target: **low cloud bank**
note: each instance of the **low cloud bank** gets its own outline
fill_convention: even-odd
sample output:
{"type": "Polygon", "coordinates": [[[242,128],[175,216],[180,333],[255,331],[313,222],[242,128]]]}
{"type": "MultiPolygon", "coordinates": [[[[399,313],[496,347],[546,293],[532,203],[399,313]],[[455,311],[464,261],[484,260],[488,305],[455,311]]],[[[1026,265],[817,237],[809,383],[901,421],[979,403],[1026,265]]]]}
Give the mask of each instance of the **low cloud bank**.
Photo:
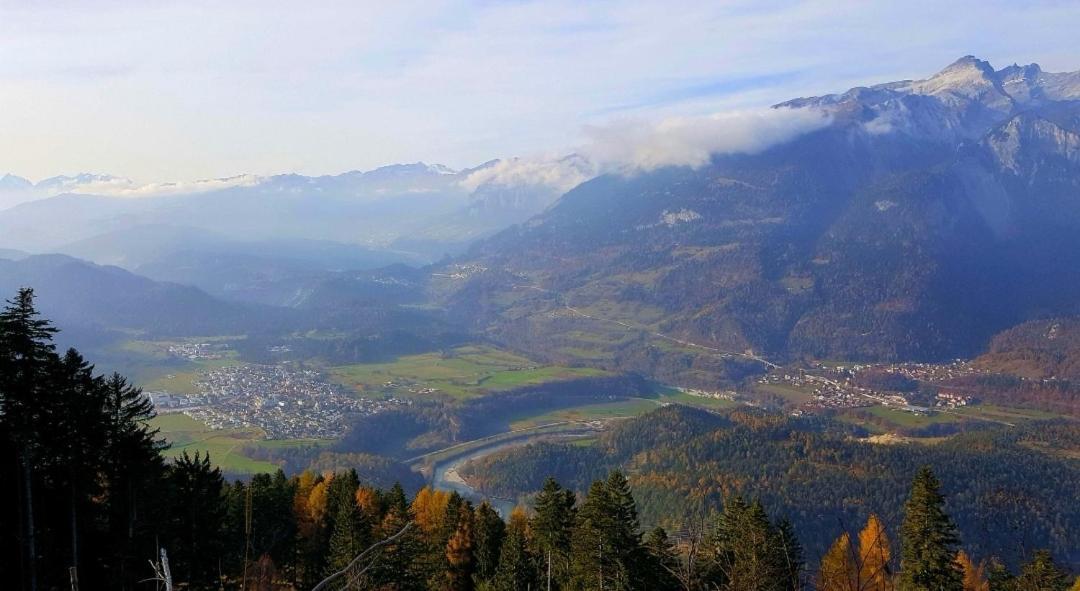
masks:
{"type": "Polygon", "coordinates": [[[696,117],[675,117],[653,122],[641,120],[629,120],[585,128],[587,143],[577,148],[574,156],[559,158],[544,157],[516,158],[503,161],[469,175],[462,184],[471,191],[485,183],[506,184],[537,184],[550,186],[564,192],[588,179],[604,173],[635,174],[669,166],[686,166],[698,168],[707,164],[714,155],[758,153],[828,125],[832,118],[820,110],[801,108],[770,108],[756,110],[734,111],[696,117]]]}
{"type": "Polygon", "coordinates": [[[707,164],[713,155],[745,153],[754,154],[825,126],[831,119],[818,110],[781,108],[728,112],[698,117],[675,117],[652,123],[637,121],[626,121],[586,128],[586,134],[590,141],[582,151],[602,170],[635,171],[648,171],[667,166],[688,166],[696,168],[707,164]]]}
{"type": "Polygon", "coordinates": [[[112,178],[72,184],[64,187],[62,192],[119,197],[147,197],[199,193],[235,187],[253,186],[263,182],[263,177],[245,174],[226,178],[199,180],[187,182],[174,182],[138,184],[128,179],[112,178]]]}

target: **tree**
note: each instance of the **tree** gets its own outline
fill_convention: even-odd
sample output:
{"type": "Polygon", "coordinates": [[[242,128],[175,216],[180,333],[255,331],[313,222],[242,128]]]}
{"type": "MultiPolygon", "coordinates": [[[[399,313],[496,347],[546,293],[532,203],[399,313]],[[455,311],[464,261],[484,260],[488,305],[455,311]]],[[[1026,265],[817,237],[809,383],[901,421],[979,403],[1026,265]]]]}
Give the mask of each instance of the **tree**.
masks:
{"type": "Polygon", "coordinates": [[[489,502],[485,500],[476,508],[474,521],[475,525],[475,545],[474,552],[476,564],[475,569],[475,578],[481,582],[491,581],[495,574],[499,561],[499,554],[506,535],[506,524],[493,508],[489,502]]]}
{"type": "Polygon", "coordinates": [[[984,574],[985,568],[985,562],[975,564],[968,554],[962,550],[957,555],[956,560],[963,574],[963,591],[989,591],[989,583],[984,574]]]}
{"type": "Polygon", "coordinates": [[[523,511],[516,509],[511,517],[500,553],[500,561],[495,574],[493,587],[495,591],[517,591],[537,588],[537,574],[534,561],[528,549],[527,520],[523,511]]]}
{"type": "Polygon", "coordinates": [[[535,551],[543,562],[544,589],[559,589],[565,585],[569,575],[569,553],[571,536],[574,525],[574,508],[575,500],[573,491],[562,488],[554,478],[548,477],[535,501],[535,514],[531,523],[535,551]]]}
{"type": "Polygon", "coordinates": [[[55,356],[52,338],[57,331],[49,321],[40,318],[34,304],[34,291],[29,288],[21,288],[0,314],[0,428],[9,440],[15,456],[16,474],[20,494],[19,517],[22,543],[21,572],[24,587],[36,590],[38,582],[36,534],[34,500],[34,473],[39,448],[38,440],[46,421],[47,402],[52,396],[47,384],[49,362],[55,356]]]}
{"type": "Polygon", "coordinates": [[[805,566],[802,547],[795,533],[794,528],[790,521],[785,518],[778,521],[775,528],[776,540],[773,545],[778,549],[779,564],[776,568],[784,574],[784,578],[788,589],[797,591],[803,588],[803,571],[805,566]]]}
{"type": "Polygon", "coordinates": [[[644,539],[644,546],[647,551],[647,561],[643,570],[645,575],[642,580],[645,588],[652,590],[672,590],[680,588],[680,583],[674,574],[678,572],[679,558],[676,549],[670,540],[664,528],[657,526],[648,532],[644,539]]]}
{"type": "Polygon", "coordinates": [[[944,510],[944,497],[940,492],[940,484],[929,467],[924,465],[916,474],[908,501],[905,506],[905,515],[902,527],[902,543],[900,585],[901,591],[958,591],[962,589],[962,575],[955,561],[958,539],[955,526],[944,510]]]}
{"type": "Polygon", "coordinates": [[[218,577],[216,557],[221,555],[221,525],[224,516],[223,487],[224,482],[220,470],[212,465],[209,454],[201,456],[199,451],[192,457],[185,451],[168,467],[165,484],[172,498],[165,504],[169,509],[169,519],[161,543],[167,549],[174,578],[194,586],[207,586],[218,577]]]}
{"type": "Polygon", "coordinates": [[[475,545],[474,530],[474,517],[471,507],[466,506],[459,514],[457,528],[446,544],[445,557],[447,565],[445,589],[449,591],[473,591],[473,575],[475,567],[474,549],[475,545]]]}
{"type": "Polygon", "coordinates": [[[864,528],[860,533],[858,538],[859,542],[859,589],[866,591],[892,591],[893,583],[890,563],[892,555],[889,540],[885,530],[884,525],[876,514],[871,513],[864,528]]]}
{"type": "Polygon", "coordinates": [[[859,569],[853,556],[851,539],[847,532],[843,532],[830,547],[821,560],[817,584],[817,588],[821,591],[859,591],[859,569]]]}
{"type": "Polygon", "coordinates": [[[369,538],[353,495],[340,497],[334,516],[325,570],[325,574],[328,575],[343,569],[359,554],[369,545],[369,538]]]}
{"type": "Polygon", "coordinates": [[[728,499],[717,521],[711,544],[711,563],[705,578],[708,583],[721,589],[742,590],[770,590],[788,589],[793,574],[800,569],[788,552],[794,548],[783,548],[785,544],[777,530],[770,522],[760,502],[748,504],[739,496],[728,499]]]}
{"type": "Polygon", "coordinates": [[[1068,575],[1064,570],[1057,566],[1048,550],[1037,550],[1031,560],[1022,566],[1020,574],[1015,580],[1014,587],[1017,591],[1067,591],[1070,585],[1068,575]]]}

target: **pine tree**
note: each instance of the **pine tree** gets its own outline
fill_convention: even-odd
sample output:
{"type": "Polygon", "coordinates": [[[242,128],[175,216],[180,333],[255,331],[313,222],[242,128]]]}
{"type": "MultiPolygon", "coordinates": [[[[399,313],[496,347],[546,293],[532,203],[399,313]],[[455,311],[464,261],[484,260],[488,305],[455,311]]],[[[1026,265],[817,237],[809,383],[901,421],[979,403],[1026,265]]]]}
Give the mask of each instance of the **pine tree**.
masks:
{"type": "Polygon", "coordinates": [[[490,582],[494,576],[499,562],[499,553],[506,535],[506,524],[493,508],[489,502],[485,500],[477,508],[475,512],[475,548],[474,552],[476,561],[475,578],[480,582],[490,582]]]}
{"type": "Polygon", "coordinates": [[[890,565],[891,557],[891,550],[890,543],[883,524],[876,514],[872,513],[869,517],[866,525],[859,535],[859,589],[866,591],[892,591],[894,587],[890,565]]]}
{"type": "Polygon", "coordinates": [[[821,560],[817,584],[817,590],[822,591],[860,591],[859,570],[855,560],[850,536],[847,532],[843,532],[830,547],[821,560]]]}
{"type": "Polygon", "coordinates": [[[167,468],[166,485],[172,496],[167,505],[170,511],[168,526],[161,541],[162,545],[168,552],[173,575],[177,582],[185,582],[192,586],[209,586],[218,577],[216,560],[206,558],[220,556],[223,550],[221,543],[221,526],[225,510],[222,493],[224,482],[219,469],[213,466],[209,454],[201,456],[198,451],[193,457],[184,452],[167,468]]]}
{"type": "Polygon", "coordinates": [[[1015,585],[1015,578],[1003,562],[996,557],[992,557],[986,569],[987,585],[989,591],[1014,591],[1015,585]]]}
{"type": "Polygon", "coordinates": [[[643,542],[648,555],[643,570],[644,575],[641,581],[644,588],[651,590],[674,590],[679,588],[680,584],[674,574],[678,568],[678,558],[676,549],[670,540],[665,529],[658,526],[647,532],[643,542]]]}
{"type": "Polygon", "coordinates": [[[789,560],[777,529],[770,522],[760,502],[749,504],[739,497],[733,497],[727,501],[717,521],[711,544],[711,564],[704,576],[708,583],[722,589],[759,590],[787,589],[792,576],[789,560]]]}
{"type": "Polygon", "coordinates": [[[794,528],[789,520],[781,518],[775,526],[776,540],[773,544],[778,553],[778,561],[777,570],[783,573],[786,589],[797,591],[803,589],[803,571],[805,566],[802,547],[795,533],[794,528]]]}
{"type": "Polygon", "coordinates": [[[910,497],[905,506],[905,516],[902,528],[902,545],[900,583],[900,591],[958,591],[962,589],[962,575],[955,561],[957,539],[956,528],[944,510],[944,498],[939,490],[941,485],[928,466],[924,466],[917,474],[913,483],[910,497]]]}
{"type": "Polygon", "coordinates": [[[555,479],[548,477],[537,496],[535,504],[535,514],[531,524],[534,539],[535,551],[542,561],[542,575],[545,589],[560,589],[564,587],[569,576],[570,554],[570,540],[574,524],[574,508],[575,500],[573,492],[562,488],[555,479]]]}
{"type": "Polygon", "coordinates": [[[528,524],[523,512],[515,510],[508,525],[504,542],[500,551],[500,561],[494,578],[493,587],[494,591],[517,591],[531,589],[538,589],[538,579],[534,561],[528,549],[528,541],[527,534],[528,524]]]}
{"type": "Polygon", "coordinates": [[[46,423],[43,419],[51,396],[48,386],[48,369],[50,360],[55,356],[52,338],[57,331],[47,320],[41,319],[34,305],[34,291],[29,288],[21,288],[0,314],[0,430],[9,440],[15,456],[16,474],[21,499],[19,513],[22,547],[21,572],[25,587],[33,589],[38,587],[38,563],[37,529],[35,522],[34,490],[35,468],[40,449],[39,438],[46,423]]]}
{"type": "Polygon", "coordinates": [[[368,546],[368,540],[365,534],[361,516],[353,496],[341,496],[335,511],[329,543],[328,556],[324,574],[328,575],[343,569],[359,554],[368,546]]]}

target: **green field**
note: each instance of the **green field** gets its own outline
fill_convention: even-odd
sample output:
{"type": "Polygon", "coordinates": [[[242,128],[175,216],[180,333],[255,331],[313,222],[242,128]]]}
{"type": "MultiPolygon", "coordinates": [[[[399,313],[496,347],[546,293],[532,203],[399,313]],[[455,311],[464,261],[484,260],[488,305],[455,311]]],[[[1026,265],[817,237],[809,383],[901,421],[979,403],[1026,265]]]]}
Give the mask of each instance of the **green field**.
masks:
{"type": "Polygon", "coordinates": [[[540,425],[570,421],[578,422],[596,420],[605,420],[636,417],[658,408],[661,404],[658,400],[635,398],[621,401],[591,404],[567,408],[535,415],[527,415],[509,418],[510,429],[515,430],[533,427],[540,425]]]}
{"type": "Polygon", "coordinates": [[[800,389],[795,387],[782,384],[755,384],[754,390],[760,392],[771,394],[781,397],[793,404],[798,405],[811,401],[813,398],[812,388],[800,389]]]}
{"type": "Polygon", "coordinates": [[[729,408],[740,405],[740,403],[729,400],[696,396],[691,395],[674,389],[670,389],[662,392],[657,400],[660,402],[681,404],[686,406],[690,406],[709,409],[718,409],[729,408]]]}
{"type": "Polygon", "coordinates": [[[404,397],[442,396],[460,399],[472,398],[491,392],[561,380],[594,376],[607,375],[603,370],[539,365],[525,358],[487,346],[466,346],[454,349],[447,354],[431,353],[401,357],[393,362],[372,364],[357,364],[334,367],[329,371],[331,377],[337,381],[367,395],[374,393],[404,397]],[[425,388],[435,389],[433,393],[419,392],[425,388]]]}
{"type": "Polygon", "coordinates": [[[151,421],[151,426],[160,429],[161,435],[172,445],[164,452],[167,457],[175,457],[186,451],[190,456],[197,452],[210,454],[212,462],[226,472],[237,474],[248,474],[276,471],[278,467],[273,463],[251,459],[242,454],[243,447],[254,444],[263,447],[288,447],[319,442],[315,440],[264,440],[262,432],[257,429],[228,429],[214,430],[202,423],[185,415],[177,413],[161,414],[151,421]]]}

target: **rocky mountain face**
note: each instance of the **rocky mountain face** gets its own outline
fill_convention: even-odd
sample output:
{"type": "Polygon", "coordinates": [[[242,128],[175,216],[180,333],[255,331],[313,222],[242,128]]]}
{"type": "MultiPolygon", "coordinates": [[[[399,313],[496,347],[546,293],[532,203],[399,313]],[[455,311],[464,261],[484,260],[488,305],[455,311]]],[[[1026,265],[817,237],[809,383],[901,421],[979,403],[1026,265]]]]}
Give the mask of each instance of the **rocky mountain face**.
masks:
{"type": "Polygon", "coordinates": [[[822,109],[832,118],[829,126],[758,154],[714,157],[708,166],[602,176],[577,186],[544,214],[481,243],[433,283],[434,293],[494,336],[557,356],[588,352],[609,364],[655,369],[656,365],[712,363],[688,354],[688,343],[712,347],[709,357],[724,357],[719,351],[783,358],[932,360],[977,354],[995,332],[1031,318],[1080,313],[1080,101],[1080,73],[1047,73],[1034,64],[994,70],[987,62],[966,56],[926,80],[894,82],[821,97],[795,99],[776,108],[822,109]]]}

